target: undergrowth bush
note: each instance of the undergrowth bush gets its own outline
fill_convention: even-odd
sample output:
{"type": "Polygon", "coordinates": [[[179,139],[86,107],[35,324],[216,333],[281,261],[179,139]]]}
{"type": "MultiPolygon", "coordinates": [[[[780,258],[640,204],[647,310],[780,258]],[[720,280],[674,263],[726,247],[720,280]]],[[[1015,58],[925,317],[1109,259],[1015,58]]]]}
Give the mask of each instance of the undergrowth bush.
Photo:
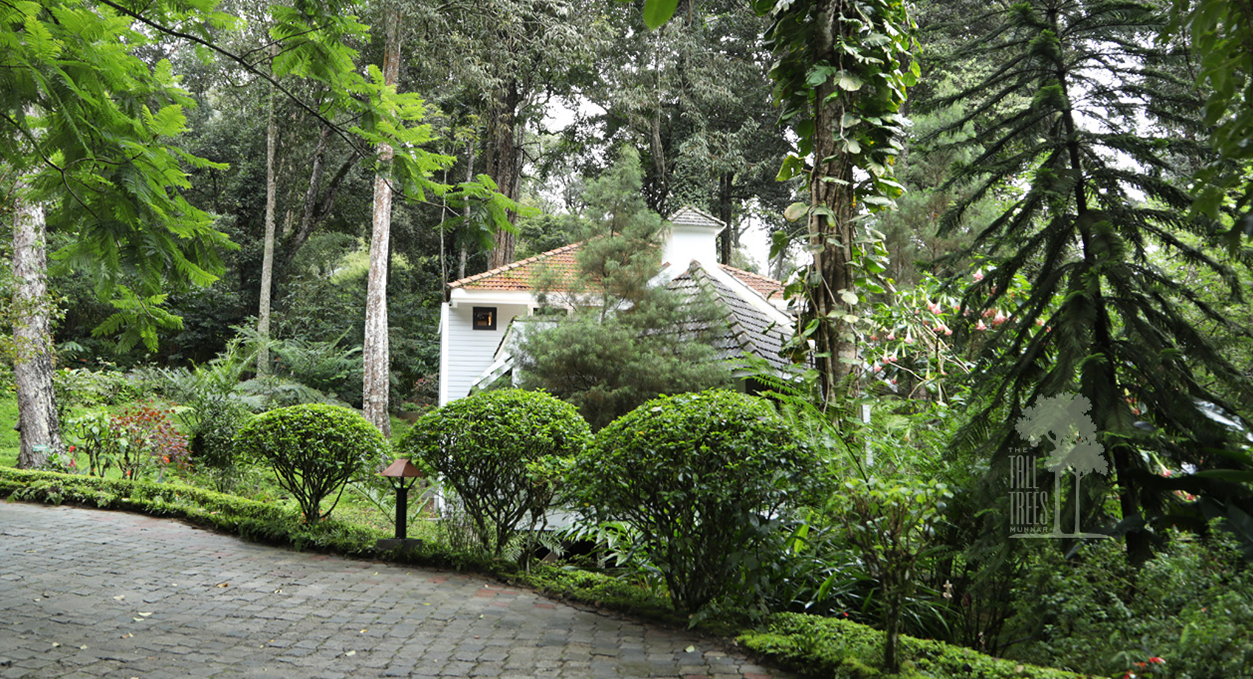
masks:
{"type": "Polygon", "coordinates": [[[1243,560],[1230,533],[1215,527],[1203,541],[1190,533],[1172,532],[1168,546],[1137,570],[1128,564],[1123,540],[1102,540],[1087,544],[1075,557],[1066,560],[1059,549],[1043,546],[1032,551],[1027,572],[1014,596],[1018,611],[1006,634],[1029,641],[1009,648],[1007,655],[1031,662],[1046,662],[1077,671],[1108,676],[1122,676],[1127,672],[1147,676],[1152,668],[1174,677],[1235,679],[1253,677],[1253,572],[1243,560]]]}
{"type": "Polygon", "coordinates": [[[312,522],[329,516],[335,504],[322,513],[321,502],[333,493],[341,493],[345,483],[371,463],[378,464],[386,458],[389,446],[380,432],[359,414],[346,408],[322,404],[306,404],[275,409],[257,416],[240,429],[234,444],[241,455],[268,462],[274,470],[280,484],[295,497],[307,522],[312,522]]]}
{"type": "Polygon", "coordinates": [[[533,525],[544,520],[544,513],[551,505],[566,463],[584,449],[591,438],[590,428],[574,407],[540,391],[501,390],[480,393],[451,403],[421,417],[399,443],[399,453],[420,459],[441,474],[473,523],[481,547],[499,558],[523,521],[529,514],[533,525]]]}
{"type": "Polygon", "coordinates": [[[691,614],[720,596],[738,593],[741,599],[759,597],[761,564],[777,559],[785,535],[779,529],[784,515],[804,502],[803,493],[813,485],[818,467],[810,449],[802,444],[765,401],[724,389],[660,397],[645,403],[603,429],[573,470],[572,485],[585,515],[596,523],[625,520],[640,532],[640,543],[650,560],[662,573],[675,606],[691,614]]]}
{"type": "Polygon", "coordinates": [[[1062,679],[1078,676],[1064,671],[993,658],[969,649],[936,641],[901,637],[901,670],[899,674],[889,674],[879,666],[885,633],[867,626],[846,620],[791,613],[779,613],[771,616],[755,630],[741,635],[737,640],[741,645],[757,653],[769,656],[776,661],[807,676],[837,679],[873,679],[893,677],[897,679],[933,678],[1026,679],[1062,679]]]}
{"type": "Polygon", "coordinates": [[[142,404],[128,407],[113,415],[103,411],[90,412],[67,423],[67,434],[71,443],[60,465],[68,471],[84,470],[89,475],[102,476],[114,469],[121,477],[138,480],[156,471],[163,480],[167,466],[184,464],[188,456],[187,440],[175,427],[170,418],[172,410],[151,404],[142,404]],[[79,456],[85,457],[86,464],[77,463],[79,456]]]}

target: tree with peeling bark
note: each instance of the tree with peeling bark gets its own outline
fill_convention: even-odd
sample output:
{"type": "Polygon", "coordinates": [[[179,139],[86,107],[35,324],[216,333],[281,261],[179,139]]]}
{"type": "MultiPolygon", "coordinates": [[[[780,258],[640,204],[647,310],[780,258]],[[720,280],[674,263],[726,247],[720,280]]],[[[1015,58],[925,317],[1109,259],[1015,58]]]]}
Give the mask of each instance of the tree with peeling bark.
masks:
{"type": "MultiPolygon", "coordinates": [[[[277,180],[274,165],[278,135],[275,122],[275,91],[271,86],[268,101],[266,143],[266,201],[264,221],[263,260],[262,266],[260,296],[257,324],[257,331],[261,341],[257,353],[257,374],[264,375],[269,373],[269,358],[268,341],[270,334],[271,295],[275,240],[275,230],[274,215],[276,207],[277,180]]],[[[277,54],[277,44],[271,46],[270,54],[272,60],[277,54]]]]}
{"type": "Polygon", "coordinates": [[[53,370],[50,321],[55,308],[47,291],[46,238],[44,207],[34,199],[26,182],[19,179],[13,191],[12,270],[15,280],[11,309],[13,329],[13,364],[18,402],[19,418],[15,426],[20,433],[17,466],[21,468],[39,468],[45,463],[50,452],[59,450],[62,446],[58,416],[51,387],[53,370]]]}
{"type": "MultiPolygon", "coordinates": [[[[393,148],[385,142],[378,145],[376,176],[374,182],[371,242],[366,304],[363,358],[364,362],[363,409],[366,419],[376,426],[385,436],[390,437],[389,399],[390,383],[389,331],[387,317],[387,282],[392,202],[391,163],[394,156],[393,148]]],[[[395,88],[399,74],[402,10],[394,3],[388,5],[383,12],[385,41],[383,56],[382,79],[384,87],[395,88]]]]}

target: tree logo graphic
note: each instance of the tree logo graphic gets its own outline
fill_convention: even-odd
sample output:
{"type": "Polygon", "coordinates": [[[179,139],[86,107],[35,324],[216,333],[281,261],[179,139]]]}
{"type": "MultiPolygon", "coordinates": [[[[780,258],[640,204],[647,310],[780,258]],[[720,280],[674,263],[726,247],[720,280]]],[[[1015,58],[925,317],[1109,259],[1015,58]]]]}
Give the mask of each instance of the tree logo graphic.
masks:
{"type": "Polygon", "coordinates": [[[1083,395],[1059,395],[1038,399],[1034,405],[1026,409],[1016,424],[1016,431],[1034,447],[1041,447],[1049,452],[1045,467],[1054,474],[1052,533],[1043,533],[1022,528],[1040,524],[1045,512],[1047,493],[1035,490],[1034,479],[1036,460],[1034,455],[1016,455],[1011,468],[1011,506],[1016,510],[1010,523],[1018,527],[1012,538],[1077,538],[1110,537],[1106,535],[1080,532],[1080,484],[1083,477],[1091,473],[1108,474],[1109,467],[1102,447],[1097,441],[1096,426],[1090,415],[1091,402],[1083,395]],[[1068,470],[1075,476],[1074,497],[1075,512],[1073,533],[1063,533],[1061,526],[1061,475],[1068,470]]]}

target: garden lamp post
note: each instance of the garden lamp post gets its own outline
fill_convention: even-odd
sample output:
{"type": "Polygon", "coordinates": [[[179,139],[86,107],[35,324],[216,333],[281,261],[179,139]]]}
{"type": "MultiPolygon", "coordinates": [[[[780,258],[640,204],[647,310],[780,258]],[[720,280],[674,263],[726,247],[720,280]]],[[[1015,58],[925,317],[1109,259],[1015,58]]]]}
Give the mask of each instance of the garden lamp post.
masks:
{"type": "Polygon", "coordinates": [[[397,495],[396,503],[395,538],[391,540],[379,540],[376,546],[380,549],[387,550],[415,546],[420,541],[407,539],[408,491],[422,475],[421,471],[407,459],[398,459],[381,472],[396,491],[397,495]]]}

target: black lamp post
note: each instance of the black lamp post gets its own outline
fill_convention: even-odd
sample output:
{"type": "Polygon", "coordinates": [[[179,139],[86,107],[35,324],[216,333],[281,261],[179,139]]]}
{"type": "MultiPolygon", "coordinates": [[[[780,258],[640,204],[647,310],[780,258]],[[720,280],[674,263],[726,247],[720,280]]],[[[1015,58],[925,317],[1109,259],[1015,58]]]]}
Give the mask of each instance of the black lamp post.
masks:
{"type": "Polygon", "coordinates": [[[398,459],[380,473],[387,478],[397,494],[396,507],[396,537],[392,539],[385,539],[377,541],[376,548],[382,550],[401,549],[416,546],[420,541],[407,539],[407,507],[408,491],[422,475],[421,471],[406,459],[398,459]]]}

